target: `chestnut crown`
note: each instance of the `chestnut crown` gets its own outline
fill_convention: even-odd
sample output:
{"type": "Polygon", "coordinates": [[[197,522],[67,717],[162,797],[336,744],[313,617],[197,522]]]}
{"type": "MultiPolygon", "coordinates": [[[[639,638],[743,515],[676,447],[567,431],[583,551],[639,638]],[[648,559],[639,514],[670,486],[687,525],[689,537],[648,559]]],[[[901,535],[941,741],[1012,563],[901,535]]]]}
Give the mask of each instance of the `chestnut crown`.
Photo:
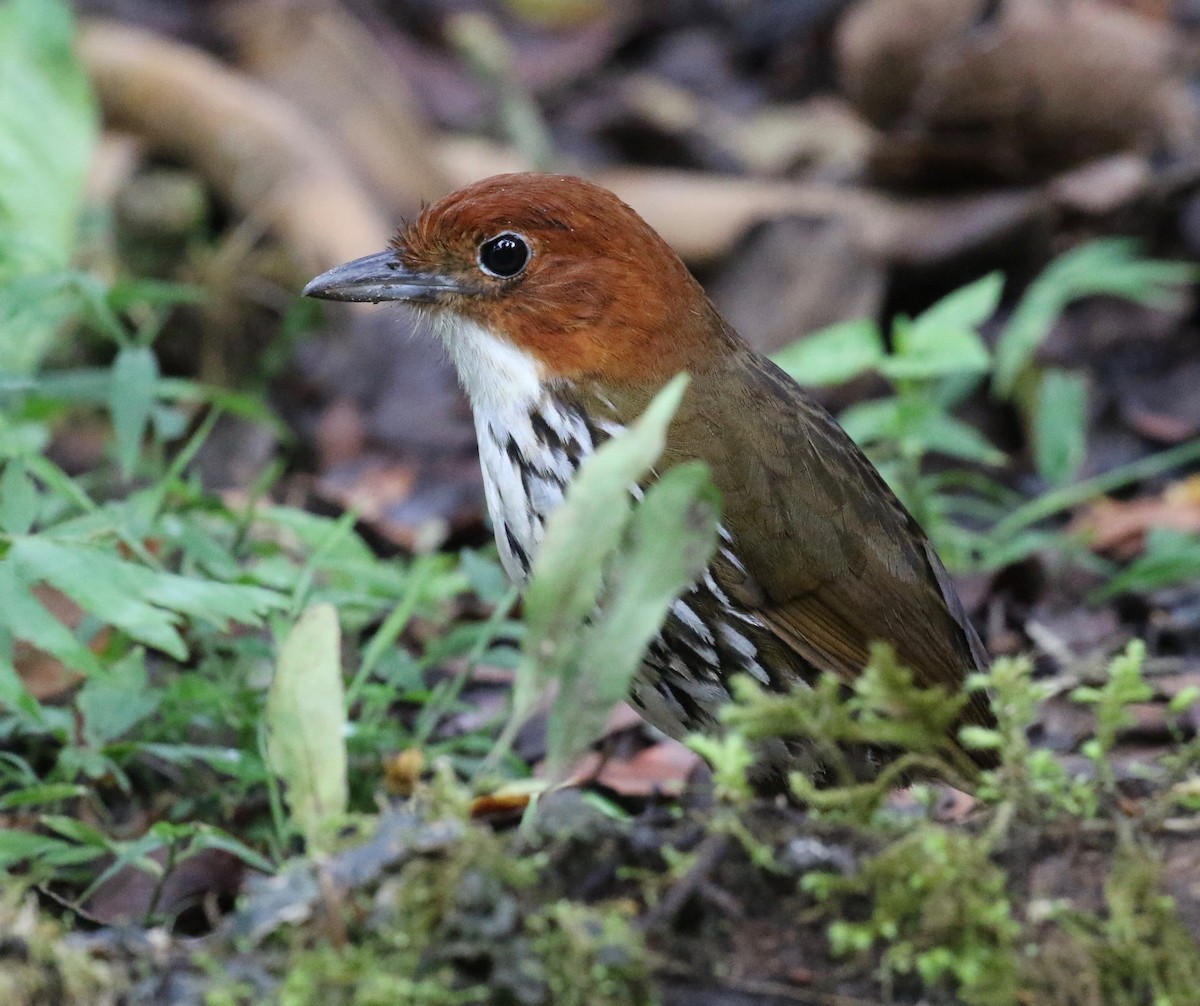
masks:
{"type": "Polygon", "coordinates": [[[523,173],[493,176],[456,191],[433,204],[399,231],[390,250],[334,269],[309,283],[306,294],[341,300],[401,300],[475,324],[531,355],[548,376],[570,379],[599,378],[609,381],[663,379],[681,370],[702,370],[736,341],[673,249],[631,208],[603,187],[569,175],[523,173]]]}

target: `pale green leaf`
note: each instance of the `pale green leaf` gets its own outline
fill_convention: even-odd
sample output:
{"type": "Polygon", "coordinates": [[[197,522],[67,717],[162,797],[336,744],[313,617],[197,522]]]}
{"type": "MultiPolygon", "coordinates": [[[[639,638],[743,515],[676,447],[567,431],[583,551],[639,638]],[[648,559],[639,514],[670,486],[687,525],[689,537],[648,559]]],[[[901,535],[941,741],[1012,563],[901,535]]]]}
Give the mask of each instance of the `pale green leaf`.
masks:
{"type": "Polygon", "coordinates": [[[56,657],[69,667],[91,674],[100,672],[100,665],[89,649],[33,595],[30,584],[18,571],[11,555],[0,562],[0,622],[6,626],[14,638],[23,640],[56,657]]]}
{"type": "Polygon", "coordinates": [[[838,323],[811,334],[776,352],[772,357],[773,361],[799,383],[811,386],[833,385],[847,381],[877,368],[884,359],[885,350],[882,336],[876,323],[868,318],[838,323]]]}
{"type": "Polygon", "coordinates": [[[548,759],[552,776],[570,767],[573,759],[599,735],[613,706],[625,696],[650,642],[662,626],[672,602],[704,571],[716,546],[720,501],[703,462],[691,462],[671,469],[647,491],[643,501],[635,507],[625,543],[608,564],[610,574],[597,612],[583,631],[576,662],[564,670],[547,725],[548,759]]]}
{"type": "Polygon", "coordinates": [[[1104,601],[1126,592],[1147,592],[1178,584],[1200,581],[1200,535],[1167,527],[1156,527],[1148,530],[1144,552],[1124,570],[1115,576],[1089,599],[1095,602],[1104,601]]]}
{"type": "Polygon", "coordinates": [[[253,586],[229,584],[155,571],[83,542],[64,543],[42,536],[24,537],[15,542],[7,558],[20,570],[25,583],[47,582],[104,623],[116,627],[136,640],[182,660],[188,653],[177,628],[182,616],[203,619],[222,627],[231,621],[256,625],[268,611],[282,607],[285,602],[279,594],[253,586]]]}
{"type": "Polygon", "coordinates": [[[34,860],[44,863],[53,863],[57,864],[95,857],[95,852],[88,850],[84,856],[76,855],[79,851],[77,846],[60,839],[14,828],[0,829],[0,870],[10,870],[19,863],[34,860]]]}
{"type": "Polygon", "coordinates": [[[931,409],[930,414],[921,424],[919,433],[924,450],[963,460],[989,465],[1003,465],[1007,459],[1004,453],[994,446],[974,427],[954,417],[931,409]]]}
{"type": "Polygon", "coordinates": [[[347,802],[346,710],[340,658],[340,632],[336,610],[331,604],[315,604],[303,613],[282,642],[267,702],[268,757],[271,769],[283,783],[292,819],[313,852],[329,848],[330,826],[345,814],[347,802]]]}
{"type": "Polygon", "coordinates": [[[187,649],[175,626],[179,617],[144,601],[156,580],[153,571],[123,560],[113,554],[82,543],[63,544],[41,536],[20,538],[10,550],[9,559],[19,570],[26,583],[46,582],[68,596],[86,611],[139,641],[179,659],[187,658],[187,649]]]}
{"type": "Polygon", "coordinates": [[[76,706],[83,720],[83,733],[88,744],[98,749],[121,737],[156,710],[161,700],[161,691],[150,687],[144,664],[144,650],[137,648],[99,674],[91,675],[76,698],[76,706]]]}
{"type": "MultiPolygon", "coordinates": [[[[3,287],[18,276],[57,270],[66,265],[72,253],[84,184],[97,131],[96,109],[86,77],[73,51],[73,22],[70,5],[63,0],[10,0],[0,4],[0,316],[11,313],[11,307],[19,298],[5,297],[3,287]]],[[[7,370],[29,372],[42,360],[54,331],[54,319],[30,318],[29,323],[15,326],[0,324],[0,356],[7,370]]]]}
{"type": "MultiPolygon", "coordinates": [[[[548,667],[566,655],[554,651],[576,641],[576,630],[593,611],[602,585],[604,561],[621,539],[631,507],[630,491],[646,474],[662,453],[667,429],[688,383],[682,374],[665,386],[656,396],[642,416],[623,433],[605,443],[585,461],[568,488],[564,503],[547,519],[544,537],[534,562],[532,579],[525,597],[528,648],[548,667]]],[[[544,679],[526,676],[519,679],[514,703],[518,710],[544,687],[544,679]]]]}
{"type": "Polygon", "coordinates": [[[879,371],[891,381],[911,379],[923,380],[959,374],[976,374],[985,372],[990,366],[990,355],[981,337],[974,331],[949,329],[943,330],[924,329],[905,340],[902,349],[898,343],[896,353],[887,357],[879,366],[879,371]]]}
{"type": "Polygon", "coordinates": [[[1003,273],[993,272],[947,295],[918,316],[910,324],[912,336],[922,340],[933,334],[949,331],[963,331],[974,332],[995,313],[999,305],[1004,285],[1003,273]]]}
{"type": "Polygon", "coordinates": [[[1052,368],[1042,374],[1038,384],[1034,405],[1032,435],[1035,459],[1039,474],[1055,487],[1068,484],[1078,475],[1086,458],[1088,409],[1087,380],[1083,375],[1052,368]]]}
{"type": "Polygon", "coordinates": [[[141,450],[142,439],[156,398],[156,384],[159,374],[157,359],[150,348],[142,346],[130,346],[120,350],[113,364],[110,389],[109,406],[112,417],[116,442],[116,458],[122,472],[128,477],[133,471],[141,450]]]}
{"type": "Polygon", "coordinates": [[[288,602],[276,592],[250,585],[222,583],[217,581],[155,571],[151,571],[152,577],[146,598],[155,605],[167,608],[189,617],[204,620],[224,629],[230,621],[252,626],[260,624],[263,618],[272,611],[284,609],[288,602]]]}
{"type": "Polygon", "coordinates": [[[860,446],[870,445],[878,441],[898,438],[904,431],[902,416],[902,403],[895,397],[878,398],[858,403],[844,410],[838,420],[847,434],[860,446]]]}
{"type": "Polygon", "coordinates": [[[948,295],[914,319],[896,318],[893,327],[893,351],[878,367],[889,380],[928,379],[958,374],[985,372],[991,364],[990,354],[978,333],[979,326],[995,313],[1003,287],[1003,277],[998,273],[992,273],[948,295]]]}
{"type": "Polygon", "coordinates": [[[14,459],[5,464],[0,480],[0,528],[10,535],[22,535],[29,531],[36,519],[39,505],[39,494],[22,461],[14,459]]]}
{"type": "Polygon", "coordinates": [[[1012,394],[1019,376],[1028,365],[1065,307],[1073,301],[1087,296],[1110,295],[1152,305],[1167,303],[1175,290],[1198,279],[1196,267],[1189,263],[1144,259],[1136,254],[1137,245],[1128,239],[1114,238],[1085,243],[1054,260],[1029,287],[1001,332],[996,345],[992,390],[997,397],[1008,398],[1012,394]]]}

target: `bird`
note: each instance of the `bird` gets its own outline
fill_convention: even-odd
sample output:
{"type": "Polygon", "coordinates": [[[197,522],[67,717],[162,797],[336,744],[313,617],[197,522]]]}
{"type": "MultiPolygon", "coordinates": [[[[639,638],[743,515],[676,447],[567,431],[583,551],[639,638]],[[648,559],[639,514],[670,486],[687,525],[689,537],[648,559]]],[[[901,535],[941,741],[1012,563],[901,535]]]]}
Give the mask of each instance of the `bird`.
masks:
{"type": "MultiPolygon", "coordinates": [[[[876,641],[888,643],[919,685],[960,693],[967,675],[987,667],[986,652],[929,538],[847,433],[791,377],[749,347],[722,317],[677,254],[632,208],[602,186],[568,175],[530,172],[498,175],[474,182],[429,205],[400,229],[389,248],[333,268],[306,284],[304,295],[336,301],[404,302],[425,315],[448,352],[473,412],[486,502],[502,566],[517,586],[527,585],[547,518],[562,502],[575,472],[592,452],[635,420],[661,388],[681,371],[691,378],[668,432],[660,470],[689,460],[705,462],[722,500],[718,546],[707,569],[674,603],[631,686],[630,702],[649,723],[671,736],[718,731],[733,677],[745,673],[770,691],[786,692],[832,673],[849,686],[862,671],[876,641]]],[[[971,690],[960,714],[962,724],[995,726],[987,695],[971,690]]],[[[800,764],[816,775],[822,770],[791,746],[770,756],[767,774],[800,764]]],[[[990,753],[973,752],[976,763],[990,765],[990,753]]]]}

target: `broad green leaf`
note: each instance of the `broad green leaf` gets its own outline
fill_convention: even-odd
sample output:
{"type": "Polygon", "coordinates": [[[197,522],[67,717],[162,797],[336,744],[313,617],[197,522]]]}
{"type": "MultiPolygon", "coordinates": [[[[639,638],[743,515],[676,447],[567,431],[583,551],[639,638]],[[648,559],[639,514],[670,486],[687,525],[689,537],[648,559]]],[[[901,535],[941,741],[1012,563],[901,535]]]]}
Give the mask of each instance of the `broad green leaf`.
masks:
{"type": "Polygon", "coordinates": [[[983,323],[993,316],[999,305],[1004,283],[1003,275],[999,272],[993,272],[949,294],[927,309],[910,323],[910,336],[921,341],[933,334],[955,331],[976,332],[983,323]]]}
{"type": "Polygon", "coordinates": [[[259,624],[268,613],[286,607],[286,600],[275,592],[251,585],[222,583],[211,580],[149,570],[150,575],[147,599],[153,604],[173,610],[189,617],[204,620],[223,628],[230,622],[252,625],[259,624]]]}
{"type": "Polygon", "coordinates": [[[1104,601],[1126,592],[1151,591],[1178,584],[1200,581],[1200,535],[1165,527],[1157,527],[1148,530],[1144,553],[1090,598],[1094,602],[1104,601]]]}
{"type": "MultiPolygon", "coordinates": [[[[23,333],[31,340],[17,356],[1,360],[5,371],[27,374],[33,371],[48,347],[51,336],[68,319],[83,313],[86,304],[74,273],[63,270],[33,275],[6,275],[0,271],[0,347],[6,347],[13,339],[11,333],[23,333]]],[[[0,232],[0,244],[5,239],[0,232]]]]}
{"type": "Polygon", "coordinates": [[[978,333],[979,326],[993,315],[998,305],[1003,286],[1002,274],[992,273],[948,295],[914,319],[897,318],[893,325],[893,352],[880,363],[879,370],[892,381],[928,379],[963,373],[978,373],[986,371],[990,365],[990,355],[978,333]]]}
{"type": "Polygon", "coordinates": [[[14,459],[5,464],[0,480],[0,528],[10,535],[22,535],[30,530],[37,515],[39,503],[39,494],[22,461],[14,459]]]}
{"type": "Polygon", "coordinates": [[[158,708],[161,698],[160,690],[150,688],[144,664],[144,651],[136,649],[100,674],[89,677],[76,699],[76,704],[83,721],[83,733],[88,744],[98,749],[121,737],[158,708]]]}
{"type": "MultiPolygon", "coordinates": [[[[644,477],[664,449],[666,432],[687,385],[687,376],[679,375],[666,385],[655,397],[642,416],[623,433],[605,443],[585,461],[568,488],[564,503],[547,519],[544,537],[533,565],[532,578],[525,596],[528,653],[536,654],[541,667],[552,667],[567,655],[559,652],[564,645],[578,645],[577,629],[594,610],[603,580],[604,562],[619,543],[631,508],[631,488],[644,477]]],[[[527,710],[527,705],[545,686],[545,676],[533,672],[519,677],[513,702],[518,716],[527,710]]]]}
{"type": "Polygon", "coordinates": [[[1034,406],[1032,435],[1035,459],[1039,474],[1053,486],[1062,486],[1074,480],[1086,459],[1088,407],[1086,378],[1082,375],[1052,368],[1043,373],[1038,384],[1034,406]]]}
{"type": "Polygon", "coordinates": [[[156,396],[156,384],[159,374],[157,359],[149,346],[128,346],[119,351],[112,367],[109,404],[113,422],[116,441],[116,457],[121,470],[127,477],[132,474],[141,450],[142,441],[156,396]]]}
{"type": "MultiPolygon", "coordinates": [[[[63,268],[72,254],[85,177],[97,131],[96,109],[85,75],[73,52],[73,22],[70,5],[63,0],[8,0],[0,5],[0,318],[11,314],[16,298],[6,295],[6,285],[18,277],[63,268]]],[[[6,369],[29,372],[42,360],[54,333],[54,320],[33,318],[18,326],[0,324],[0,356],[6,369]]]]}
{"type": "Polygon", "coordinates": [[[18,571],[10,553],[9,557],[0,561],[0,623],[4,624],[15,638],[23,640],[56,657],[68,666],[90,674],[100,673],[100,665],[89,649],[32,594],[29,584],[18,571]]]}
{"type": "Polygon", "coordinates": [[[994,446],[975,428],[957,418],[932,410],[920,425],[919,434],[922,446],[926,451],[964,460],[990,465],[1003,465],[1007,459],[1004,453],[994,446]]]}
{"type": "Polygon", "coordinates": [[[218,849],[236,856],[253,869],[268,874],[275,873],[275,866],[260,854],[224,831],[203,823],[190,823],[182,825],[172,825],[161,820],[151,827],[150,833],[164,840],[188,840],[187,857],[191,856],[204,849],[218,849]]]}
{"type": "Polygon", "coordinates": [[[283,607],[284,601],[278,594],[256,587],[221,583],[151,570],[84,542],[65,543],[41,536],[19,538],[11,548],[7,561],[16,568],[27,585],[45,581],[67,595],[84,610],[136,640],[179,659],[187,658],[187,650],[177,628],[182,616],[204,619],[222,627],[230,621],[256,625],[268,611],[283,607]]]}
{"type": "Polygon", "coordinates": [[[879,367],[880,372],[890,380],[897,381],[912,379],[922,380],[966,373],[984,373],[990,366],[990,354],[978,333],[964,329],[906,329],[897,323],[897,351],[883,360],[879,367]],[[902,340],[899,336],[901,332],[908,333],[902,340]]]}
{"type": "Polygon", "coordinates": [[[0,379],[0,392],[11,390],[37,398],[46,398],[57,402],[78,403],[92,405],[107,405],[111,397],[112,375],[110,368],[90,367],[51,371],[28,376],[23,375],[5,374],[0,379]]]}
{"type": "Polygon", "coordinates": [[[191,284],[145,278],[126,278],[113,283],[108,294],[108,303],[112,310],[120,313],[135,305],[166,306],[203,303],[209,294],[202,288],[191,284]]]}
{"type": "Polygon", "coordinates": [[[844,382],[877,368],[885,358],[885,350],[882,336],[876,323],[868,319],[858,319],[835,324],[805,337],[773,354],[772,358],[775,363],[801,384],[812,386],[830,385],[844,382]]]}
{"type": "Polygon", "coordinates": [[[548,757],[551,777],[569,768],[574,758],[599,735],[613,706],[627,695],[631,681],[652,638],[662,626],[672,602],[704,571],[716,546],[720,499],[703,462],[691,462],[671,469],[647,491],[643,500],[634,509],[625,544],[607,564],[610,572],[599,610],[584,630],[577,661],[565,670],[547,724],[548,757]]]}
{"type": "Polygon", "coordinates": [[[179,617],[144,600],[155,580],[154,572],[121,559],[113,554],[82,543],[63,544],[41,536],[20,538],[10,550],[8,561],[18,568],[25,584],[48,583],[75,601],[81,608],[139,641],[181,660],[187,657],[187,649],[176,627],[179,617]]]}
{"type": "MultiPolygon", "coordinates": [[[[60,839],[11,828],[0,829],[0,870],[8,870],[20,863],[31,860],[60,862],[78,852],[77,846],[60,839]]],[[[93,858],[96,853],[89,849],[84,859],[93,858]]]]}
{"type": "Polygon", "coordinates": [[[1136,254],[1137,244],[1127,239],[1117,238],[1088,242],[1064,254],[1052,262],[1029,287],[1002,331],[996,345],[992,390],[997,397],[1007,398],[1012,395],[1018,378],[1067,305],[1083,297],[1098,295],[1114,296],[1152,305],[1168,302],[1175,289],[1196,281],[1198,268],[1189,263],[1144,259],[1136,254]]]}
{"type": "Polygon", "coordinates": [[[285,794],[295,826],[304,836],[311,852],[329,848],[330,826],[345,814],[347,802],[346,710],[340,658],[340,633],[336,608],[324,603],[311,606],[302,614],[283,641],[267,701],[268,756],[271,769],[285,785],[285,794]]]}
{"type": "Polygon", "coordinates": [[[25,683],[13,664],[12,643],[15,632],[0,619],[0,638],[3,651],[0,655],[0,711],[18,719],[24,728],[35,734],[50,734],[63,741],[73,734],[76,726],[73,714],[58,706],[43,706],[27,689],[25,683]]]}
{"type": "Polygon", "coordinates": [[[109,850],[115,843],[99,829],[85,821],[63,815],[42,815],[42,824],[66,838],[79,843],[109,850]]]}
{"type": "Polygon", "coordinates": [[[71,783],[45,783],[26,787],[5,794],[0,800],[0,807],[6,808],[27,807],[58,803],[62,801],[86,796],[88,792],[87,786],[71,783]]]}
{"type": "Polygon", "coordinates": [[[870,445],[878,441],[899,438],[904,431],[901,415],[902,404],[898,398],[890,397],[868,400],[852,406],[843,411],[839,418],[840,423],[845,431],[860,446],[870,445]]]}

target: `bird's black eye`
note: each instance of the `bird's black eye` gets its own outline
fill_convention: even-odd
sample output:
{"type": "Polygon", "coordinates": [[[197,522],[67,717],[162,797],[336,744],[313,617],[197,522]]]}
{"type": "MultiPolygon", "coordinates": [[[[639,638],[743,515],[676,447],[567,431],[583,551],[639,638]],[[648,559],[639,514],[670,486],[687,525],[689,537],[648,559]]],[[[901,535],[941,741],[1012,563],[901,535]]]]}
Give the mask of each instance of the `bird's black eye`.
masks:
{"type": "Polygon", "coordinates": [[[503,233],[482,243],[479,247],[478,262],[481,268],[488,274],[502,278],[511,278],[523,270],[529,259],[529,247],[524,239],[514,233],[503,233]]]}

